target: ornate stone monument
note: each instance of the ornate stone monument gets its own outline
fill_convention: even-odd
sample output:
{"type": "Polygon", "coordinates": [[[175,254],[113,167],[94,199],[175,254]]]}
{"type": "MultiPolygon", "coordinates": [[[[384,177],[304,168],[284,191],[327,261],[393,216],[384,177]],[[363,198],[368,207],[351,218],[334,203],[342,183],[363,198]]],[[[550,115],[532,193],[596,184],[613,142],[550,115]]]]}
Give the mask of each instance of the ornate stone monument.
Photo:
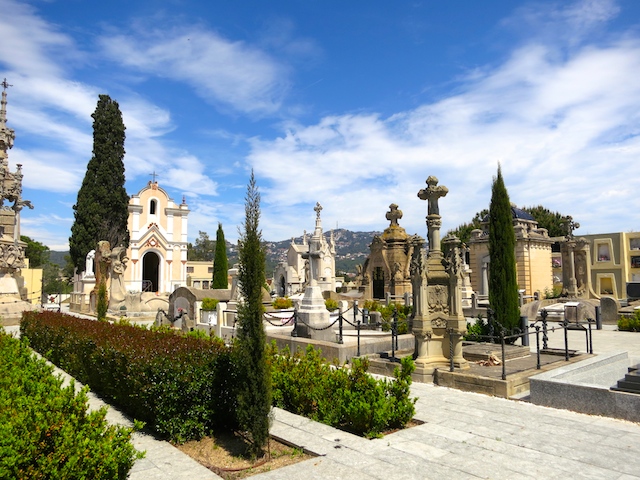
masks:
{"type": "Polygon", "coordinates": [[[563,268],[562,274],[563,278],[563,294],[570,298],[599,298],[592,289],[591,280],[591,274],[590,251],[589,242],[583,238],[575,238],[573,231],[580,227],[579,223],[573,221],[572,216],[567,216],[562,225],[566,230],[567,234],[564,242],[561,243],[562,262],[563,268]]]}
{"type": "Polygon", "coordinates": [[[330,339],[334,334],[330,329],[324,330],[320,330],[330,324],[330,316],[329,312],[326,308],[324,299],[322,295],[322,290],[318,283],[317,279],[321,276],[322,268],[321,250],[323,245],[322,230],[320,214],[322,208],[318,202],[314,209],[316,213],[316,220],[314,233],[309,240],[309,251],[302,256],[309,261],[309,282],[305,289],[304,295],[300,304],[298,311],[298,316],[299,320],[296,332],[297,336],[312,338],[318,340],[330,339]]]}
{"type": "Polygon", "coordinates": [[[412,332],[416,339],[414,358],[416,366],[415,374],[423,381],[430,381],[435,369],[449,367],[451,357],[456,368],[468,368],[468,364],[462,355],[462,336],[466,331],[466,321],[462,312],[462,289],[464,274],[464,260],[460,242],[455,236],[447,237],[446,244],[449,248],[446,258],[441,249],[440,231],[441,225],[438,202],[440,198],[446,196],[448,189],[443,186],[438,186],[438,178],[431,176],[426,180],[427,188],[420,190],[418,197],[429,202],[427,219],[429,250],[425,260],[423,250],[424,240],[416,235],[412,238],[413,252],[411,264],[411,272],[414,297],[414,315],[412,332]]]}
{"type": "MultiPolygon", "coordinates": [[[[26,304],[27,292],[24,286],[24,281],[20,274],[20,269],[25,267],[24,255],[25,243],[20,240],[20,212],[25,206],[32,209],[31,202],[22,198],[22,180],[23,176],[20,163],[15,172],[10,172],[8,161],[8,150],[12,148],[15,137],[15,131],[7,127],[6,107],[7,103],[6,89],[10,86],[5,80],[0,84],[3,88],[0,106],[0,295],[2,303],[13,302],[11,303],[22,302],[26,304]],[[6,206],[5,202],[13,204],[6,206]]],[[[0,314],[6,313],[0,310],[0,314]]]]}

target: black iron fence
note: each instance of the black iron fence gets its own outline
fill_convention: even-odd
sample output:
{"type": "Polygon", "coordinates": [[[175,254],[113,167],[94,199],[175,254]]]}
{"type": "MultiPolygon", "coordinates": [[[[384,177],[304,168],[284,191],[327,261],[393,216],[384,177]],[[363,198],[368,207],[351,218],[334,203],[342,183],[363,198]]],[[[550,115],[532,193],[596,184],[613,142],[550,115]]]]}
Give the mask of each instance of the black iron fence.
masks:
{"type": "MultiPolygon", "coordinates": [[[[536,338],[536,369],[541,369],[541,353],[550,351],[548,344],[548,333],[561,329],[564,333],[564,355],[565,361],[569,361],[570,356],[568,331],[581,331],[585,333],[586,345],[586,352],[593,355],[593,343],[592,326],[596,325],[596,320],[589,318],[583,321],[571,322],[565,319],[550,327],[546,310],[541,310],[541,319],[529,325],[525,316],[520,328],[516,328],[509,334],[500,325],[490,321],[490,335],[476,335],[466,336],[466,340],[477,341],[483,341],[501,345],[502,381],[507,379],[505,351],[506,345],[512,344],[520,338],[523,346],[530,346],[529,337],[534,334],[536,338]],[[540,343],[542,338],[542,348],[540,343]]],[[[453,349],[454,337],[463,335],[452,330],[448,330],[450,338],[450,353],[453,349]]],[[[454,372],[453,355],[450,355],[450,371],[454,372]]]]}

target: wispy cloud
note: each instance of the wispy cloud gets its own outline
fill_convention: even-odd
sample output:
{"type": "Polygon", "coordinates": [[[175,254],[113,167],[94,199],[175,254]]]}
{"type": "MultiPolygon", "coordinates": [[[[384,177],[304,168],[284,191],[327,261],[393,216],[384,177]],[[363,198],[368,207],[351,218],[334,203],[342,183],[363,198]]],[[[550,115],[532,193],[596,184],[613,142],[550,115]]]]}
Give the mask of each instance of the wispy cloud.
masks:
{"type": "Polygon", "coordinates": [[[261,50],[240,41],[234,41],[223,37],[215,32],[194,26],[158,30],[154,29],[139,30],[145,26],[138,25],[135,35],[125,32],[103,37],[100,42],[108,56],[120,64],[150,75],[163,77],[188,84],[207,100],[215,104],[229,107],[240,112],[260,115],[271,114],[279,109],[289,85],[287,67],[261,50]]]}
{"type": "MultiPolygon", "coordinates": [[[[402,224],[413,231],[424,232],[425,206],[415,197],[428,175],[435,174],[451,191],[443,206],[445,228],[453,228],[488,206],[491,180],[500,161],[512,201],[522,205],[543,205],[579,219],[584,231],[602,231],[626,218],[625,223],[637,224],[640,218],[624,195],[640,188],[640,178],[630,175],[630,165],[637,161],[640,100],[640,84],[632,80],[640,76],[640,39],[629,35],[594,45],[586,39],[567,55],[557,37],[544,43],[540,39],[519,45],[503,63],[461,79],[456,94],[388,118],[353,114],[324,118],[314,125],[292,125],[276,140],[253,140],[249,161],[260,177],[268,179],[263,200],[288,214],[296,206],[320,201],[325,207],[323,214],[354,227],[370,224],[373,214],[382,225],[388,204],[395,201],[406,214],[402,224]],[[621,199],[612,208],[611,196],[621,199]]],[[[586,28],[610,18],[617,10],[611,2],[583,2],[555,12],[554,23],[563,21],[567,29],[579,24],[586,28]]]]}

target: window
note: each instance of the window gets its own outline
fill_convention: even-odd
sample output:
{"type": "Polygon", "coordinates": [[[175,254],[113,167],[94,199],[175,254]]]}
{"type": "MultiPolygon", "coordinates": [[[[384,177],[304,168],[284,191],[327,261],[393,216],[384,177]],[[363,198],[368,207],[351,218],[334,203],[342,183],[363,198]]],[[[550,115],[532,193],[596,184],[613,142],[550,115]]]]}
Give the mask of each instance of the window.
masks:
{"type": "Polygon", "coordinates": [[[640,238],[634,238],[630,239],[630,249],[633,250],[640,250],[640,238]]]}
{"type": "Polygon", "coordinates": [[[150,215],[155,215],[156,213],[157,205],[157,201],[154,199],[152,199],[150,203],[150,207],[149,211],[150,215]]]}
{"type": "Polygon", "coordinates": [[[631,259],[631,268],[640,268],[640,256],[632,256],[631,259]]]}
{"type": "Polygon", "coordinates": [[[193,283],[193,287],[199,289],[201,284],[201,282],[199,281],[194,281],[193,283]]]}
{"type": "Polygon", "coordinates": [[[209,281],[203,281],[202,286],[203,289],[209,289],[209,281]]]}
{"type": "Polygon", "coordinates": [[[208,273],[213,273],[213,267],[208,267],[208,273]]]}
{"type": "Polygon", "coordinates": [[[599,244],[597,250],[597,258],[599,262],[607,262],[611,260],[610,256],[610,252],[609,245],[607,244],[599,244]]]}
{"type": "Polygon", "coordinates": [[[187,266],[187,273],[194,273],[194,267],[192,266],[187,266]]]}

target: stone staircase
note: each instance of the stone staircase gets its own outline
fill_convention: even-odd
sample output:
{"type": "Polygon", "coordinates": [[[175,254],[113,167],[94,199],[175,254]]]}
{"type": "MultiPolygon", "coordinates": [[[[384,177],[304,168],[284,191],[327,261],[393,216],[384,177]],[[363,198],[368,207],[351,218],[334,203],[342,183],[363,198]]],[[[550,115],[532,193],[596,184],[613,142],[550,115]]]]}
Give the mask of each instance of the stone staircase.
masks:
{"type": "Polygon", "coordinates": [[[620,391],[630,393],[640,394],[640,364],[633,366],[628,368],[628,372],[623,380],[619,380],[616,387],[612,387],[612,390],[620,391]]]}

